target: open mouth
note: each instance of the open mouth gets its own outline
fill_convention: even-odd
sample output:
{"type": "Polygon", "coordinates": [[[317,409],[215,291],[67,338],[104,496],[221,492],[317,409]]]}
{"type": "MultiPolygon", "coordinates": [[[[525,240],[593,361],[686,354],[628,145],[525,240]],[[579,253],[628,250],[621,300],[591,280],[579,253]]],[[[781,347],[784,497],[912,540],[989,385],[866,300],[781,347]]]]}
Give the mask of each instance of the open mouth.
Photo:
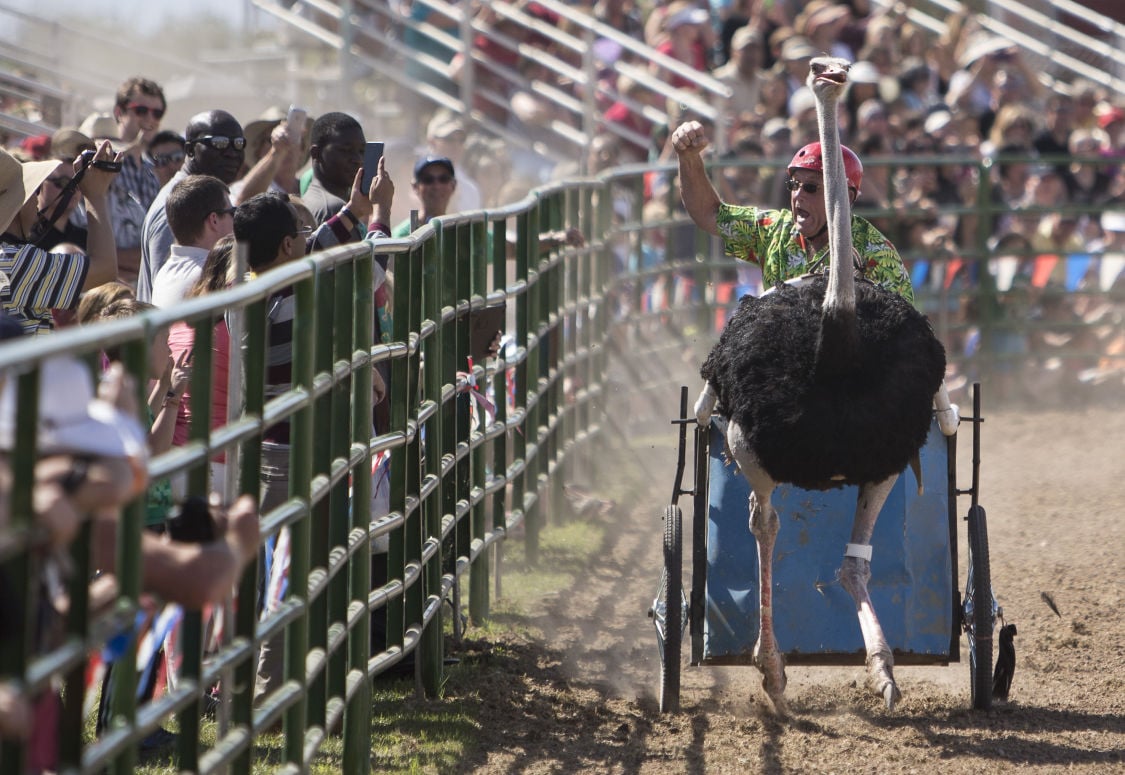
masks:
{"type": "Polygon", "coordinates": [[[823,80],[832,82],[836,84],[846,84],[846,73],[838,70],[838,71],[825,72],[817,76],[818,80],[823,80]]]}

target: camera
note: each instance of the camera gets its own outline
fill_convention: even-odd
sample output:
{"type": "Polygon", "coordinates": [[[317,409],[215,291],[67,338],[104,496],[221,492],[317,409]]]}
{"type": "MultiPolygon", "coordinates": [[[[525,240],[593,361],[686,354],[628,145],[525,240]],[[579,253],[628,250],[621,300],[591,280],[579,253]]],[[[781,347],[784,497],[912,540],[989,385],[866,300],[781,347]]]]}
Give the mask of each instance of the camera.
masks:
{"type": "Polygon", "coordinates": [[[92,150],[86,150],[81,152],[79,159],[79,170],[84,171],[91,167],[100,170],[110,172],[120,172],[122,166],[121,162],[101,160],[95,161],[96,152],[92,150]]]}

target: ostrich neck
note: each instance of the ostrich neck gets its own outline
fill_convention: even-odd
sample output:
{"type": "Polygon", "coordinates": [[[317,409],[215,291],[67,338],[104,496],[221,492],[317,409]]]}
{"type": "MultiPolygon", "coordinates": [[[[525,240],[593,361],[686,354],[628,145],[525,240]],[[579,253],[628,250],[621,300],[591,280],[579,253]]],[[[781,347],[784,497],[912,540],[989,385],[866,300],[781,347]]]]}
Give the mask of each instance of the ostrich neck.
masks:
{"type": "Polygon", "coordinates": [[[824,309],[834,308],[838,311],[855,310],[855,289],[852,265],[851,226],[850,204],[838,130],[836,96],[822,97],[818,96],[816,106],[822,154],[823,177],[829,245],[829,279],[824,301],[824,309]]]}

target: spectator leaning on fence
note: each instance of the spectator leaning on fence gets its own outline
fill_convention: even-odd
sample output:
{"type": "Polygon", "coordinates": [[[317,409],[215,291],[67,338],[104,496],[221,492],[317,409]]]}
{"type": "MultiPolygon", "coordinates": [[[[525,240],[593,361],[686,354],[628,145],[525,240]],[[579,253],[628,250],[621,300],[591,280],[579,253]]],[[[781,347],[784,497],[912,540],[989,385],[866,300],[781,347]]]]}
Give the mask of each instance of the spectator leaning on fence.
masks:
{"type": "MultiPolygon", "coordinates": [[[[32,243],[39,221],[36,193],[44,181],[59,169],[59,161],[21,163],[4,150],[0,151],[0,263],[0,270],[7,279],[7,286],[0,291],[0,304],[5,312],[18,319],[27,333],[38,333],[52,329],[51,308],[71,309],[76,306],[80,292],[117,278],[116,249],[109,220],[106,191],[115,173],[93,166],[85,168],[79,187],[86,201],[88,225],[88,255],[47,253],[32,243]]],[[[93,159],[99,163],[108,163],[115,159],[108,142],[104,142],[93,159]]]]}

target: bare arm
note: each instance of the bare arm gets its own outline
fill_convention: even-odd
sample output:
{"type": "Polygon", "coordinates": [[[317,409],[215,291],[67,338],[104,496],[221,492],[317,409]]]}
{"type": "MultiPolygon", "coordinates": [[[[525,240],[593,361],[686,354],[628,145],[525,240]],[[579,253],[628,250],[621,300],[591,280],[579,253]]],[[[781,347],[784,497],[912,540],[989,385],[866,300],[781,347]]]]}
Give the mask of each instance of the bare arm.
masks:
{"type": "Polygon", "coordinates": [[[267,191],[280,170],[298,153],[297,145],[289,136],[285,122],[281,122],[271,133],[271,144],[269,148],[244,177],[242,186],[237,196],[232,198],[232,203],[238,205],[256,195],[267,191]]]}
{"type": "MultiPolygon", "coordinates": [[[[257,504],[251,496],[243,495],[228,511],[226,528],[222,537],[206,544],[192,544],[167,540],[146,530],[141,535],[142,567],[142,589],[156,594],[165,600],[178,603],[191,610],[197,610],[209,603],[219,602],[227,596],[245,566],[257,556],[259,533],[257,504]]],[[[111,569],[116,565],[116,516],[104,515],[94,521],[94,545],[96,559],[101,567],[111,569]]]]}
{"type": "Polygon", "coordinates": [[[697,122],[689,121],[678,127],[674,132],[671,139],[679,161],[679,175],[682,201],[689,215],[698,227],[710,234],[718,236],[717,216],[721,201],[708,176],[701,154],[708,144],[702,125],[697,122]]]}
{"type": "MultiPolygon", "coordinates": [[[[83,290],[89,289],[117,279],[118,275],[117,251],[108,205],[107,190],[115,174],[90,167],[79,185],[86,202],[88,224],[87,253],[89,257],[89,266],[83,290]]],[[[98,149],[95,161],[112,161],[116,158],[107,140],[98,149]]]]}

